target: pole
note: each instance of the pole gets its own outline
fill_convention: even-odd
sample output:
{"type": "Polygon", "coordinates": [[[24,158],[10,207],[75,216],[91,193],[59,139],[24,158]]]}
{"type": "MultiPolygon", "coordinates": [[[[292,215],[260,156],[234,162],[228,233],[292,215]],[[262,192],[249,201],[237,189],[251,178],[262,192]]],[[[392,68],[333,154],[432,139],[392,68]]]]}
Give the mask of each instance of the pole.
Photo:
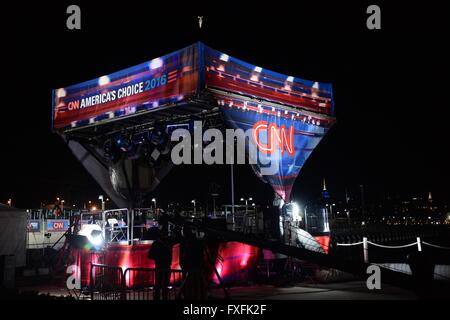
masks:
{"type": "Polygon", "coordinates": [[[305,212],[304,216],[305,220],[305,231],[308,231],[308,226],[307,211],[307,205],[305,205],[304,212],[305,212]]]}
{"type": "Polygon", "coordinates": [[[360,185],[361,191],[361,204],[362,216],[364,220],[365,218],[365,210],[364,193],[364,186],[362,185],[360,185]]]}
{"type": "Polygon", "coordinates": [[[208,262],[209,262],[214,270],[215,273],[224,292],[226,299],[229,299],[229,295],[227,290],[217,269],[209,253],[207,248],[205,248],[203,249],[206,254],[208,262]]]}
{"type": "MultiPolygon", "coordinates": [[[[106,240],[106,214],[104,209],[102,212],[102,235],[104,240],[106,240]]],[[[81,221],[80,224],[81,226],[81,221]]]]}
{"type": "Polygon", "coordinates": [[[130,211],[131,210],[127,209],[127,244],[130,244],[130,211]]]}
{"type": "Polygon", "coordinates": [[[421,241],[420,237],[417,237],[417,243],[418,251],[421,252],[422,250],[421,241]]]}
{"type": "Polygon", "coordinates": [[[369,263],[368,246],[368,241],[367,237],[363,237],[363,245],[364,261],[365,263],[369,263]]]}
{"type": "Polygon", "coordinates": [[[234,215],[235,211],[234,208],[235,204],[234,189],[234,165],[232,162],[231,167],[231,194],[232,210],[232,214],[234,220],[234,215]]]}
{"type": "Polygon", "coordinates": [[[130,227],[131,229],[131,245],[133,245],[134,239],[134,214],[135,210],[133,208],[131,211],[130,227]]]}

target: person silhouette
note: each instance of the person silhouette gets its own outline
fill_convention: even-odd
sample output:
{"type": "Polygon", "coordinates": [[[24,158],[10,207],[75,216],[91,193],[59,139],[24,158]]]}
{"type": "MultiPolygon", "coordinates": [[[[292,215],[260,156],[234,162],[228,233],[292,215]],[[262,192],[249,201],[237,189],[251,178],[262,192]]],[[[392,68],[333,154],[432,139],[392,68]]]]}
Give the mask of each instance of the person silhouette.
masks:
{"type": "Polygon", "coordinates": [[[149,251],[148,255],[149,259],[155,260],[155,279],[154,300],[160,300],[162,291],[162,299],[167,301],[168,297],[168,288],[170,281],[171,268],[172,258],[172,244],[170,240],[165,233],[160,231],[157,235],[155,240],[152,244],[149,251]]]}

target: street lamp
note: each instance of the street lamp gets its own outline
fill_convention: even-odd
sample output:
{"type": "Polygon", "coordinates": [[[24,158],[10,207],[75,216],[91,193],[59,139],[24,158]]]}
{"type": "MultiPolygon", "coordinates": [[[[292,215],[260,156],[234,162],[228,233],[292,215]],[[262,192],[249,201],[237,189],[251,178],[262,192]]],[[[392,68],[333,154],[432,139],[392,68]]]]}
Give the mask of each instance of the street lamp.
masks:
{"type": "Polygon", "coordinates": [[[155,214],[156,212],[157,207],[156,202],[156,198],[152,198],[152,200],[151,200],[154,204],[155,210],[155,214]]]}
{"type": "Polygon", "coordinates": [[[330,214],[331,218],[334,218],[333,211],[333,207],[337,205],[334,203],[330,205],[330,214]]]}
{"type": "Polygon", "coordinates": [[[12,198],[8,199],[7,203],[9,207],[10,206],[11,208],[12,204],[12,199],[10,199],[12,198]]]}
{"type": "Polygon", "coordinates": [[[193,202],[194,208],[194,216],[196,216],[196,202],[194,198],[191,202],[192,204],[193,202]]]}
{"type": "Polygon", "coordinates": [[[215,200],[217,196],[218,196],[220,195],[216,193],[212,193],[211,195],[213,200],[213,214],[215,218],[216,214],[216,205],[215,200]]]}
{"type": "Polygon", "coordinates": [[[99,195],[98,199],[102,201],[101,202],[102,211],[105,211],[105,204],[104,197],[103,195],[99,195]]]}
{"type": "Polygon", "coordinates": [[[245,212],[247,215],[248,211],[248,201],[252,201],[253,200],[252,197],[250,197],[247,199],[242,198],[239,200],[244,201],[245,201],[245,212]]]}

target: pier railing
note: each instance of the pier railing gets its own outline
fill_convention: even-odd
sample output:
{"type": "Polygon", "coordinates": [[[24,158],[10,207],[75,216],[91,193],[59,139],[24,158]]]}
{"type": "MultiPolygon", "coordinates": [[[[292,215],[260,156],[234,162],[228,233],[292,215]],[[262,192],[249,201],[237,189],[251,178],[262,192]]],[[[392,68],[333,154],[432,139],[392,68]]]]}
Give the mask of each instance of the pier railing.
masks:
{"type": "Polygon", "coordinates": [[[362,245],[363,250],[364,262],[369,264],[369,244],[379,248],[392,249],[401,249],[409,247],[417,246],[417,251],[422,252],[422,245],[429,246],[435,248],[442,249],[450,251],[450,247],[447,247],[438,245],[423,241],[421,241],[420,237],[417,237],[417,241],[408,244],[400,245],[384,245],[369,241],[367,237],[363,237],[363,240],[358,242],[352,243],[337,243],[336,245],[340,247],[349,247],[362,245]]]}
{"type": "MultiPolygon", "coordinates": [[[[401,245],[384,245],[369,241],[367,237],[363,237],[362,241],[351,243],[337,243],[336,245],[339,247],[349,247],[362,246],[363,252],[364,262],[367,264],[371,263],[376,264],[386,269],[397,272],[408,274],[412,273],[411,269],[408,263],[406,263],[399,261],[395,263],[375,263],[370,261],[369,254],[369,245],[379,248],[391,250],[409,248],[416,247],[417,252],[423,252],[423,246],[427,246],[431,248],[443,250],[450,254],[450,247],[443,246],[434,244],[424,241],[423,242],[419,236],[415,242],[410,243],[401,245]]],[[[450,265],[435,264],[434,278],[437,280],[450,280],[450,265]]]]}

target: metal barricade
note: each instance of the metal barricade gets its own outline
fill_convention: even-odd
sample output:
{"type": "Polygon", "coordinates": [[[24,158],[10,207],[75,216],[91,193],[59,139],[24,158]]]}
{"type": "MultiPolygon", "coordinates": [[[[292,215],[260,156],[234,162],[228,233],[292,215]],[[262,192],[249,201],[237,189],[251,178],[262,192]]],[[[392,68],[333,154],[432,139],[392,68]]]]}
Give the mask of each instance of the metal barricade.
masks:
{"type": "Polygon", "coordinates": [[[90,284],[89,284],[91,299],[94,300],[121,300],[125,299],[123,287],[124,282],[123,279],[123,273],[122,268],[115,266],[109,266],[101,264],[91,264],[90,275],[90,284]]]}
{"type": "MultiPolygon", "coordinates": [[[[125,300],[153,300],[154,298],[156,282],[158,276],[164,276],[163,273],[170,272],[167,290],[167,299],[172,300],[178,299],[179,295],[179,290],[183,281],[182,270],[177,270],[157,271],[153,268],[127,268],[124,273],[124,284],[125,300]]],[[[163,291],[162,287],[160,291],[163,291]]]]}
{"type": "Polygon", "coordinates": [[[181,270],[157,270],[153,268],[128,268],[123,272],[121,267],[98,264],[91,264],[90,275],[90,284],[89,284],[91,299],[94,300],[153,300],[155,297],[155,289],[158,277],[163,277],[165,273],[170,272],[168,283],[164,284],[164,280],[161,284],[160,292],[163,299],[174,300],[179,298],[180,290],[183,283],[183,275],[181,270]],[[167,294],[167,297],[164,297],[164,290],[167,294]]]}

